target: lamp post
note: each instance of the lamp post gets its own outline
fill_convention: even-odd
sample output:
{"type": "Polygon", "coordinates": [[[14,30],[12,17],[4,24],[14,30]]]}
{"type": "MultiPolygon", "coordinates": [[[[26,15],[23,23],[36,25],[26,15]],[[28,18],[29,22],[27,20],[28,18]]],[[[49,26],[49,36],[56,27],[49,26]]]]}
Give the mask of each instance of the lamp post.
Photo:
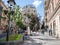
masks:
{"type": "Polygon", "coordinates": [[[7,34],[6,41],[10,40],[9,39],[9,35],[10,27],[10,14],[13,14],[14,12],[12,9],[12,8],[15,4],[15,1],[13,0],[9,0],[6,2],[8,2],[10,10],[8,18],[9,18],[8,25],[8,30],[6,30],[7,34]]]}
{"type": "Polygon", "coordinates": [[[9,0],[7,1],[9,5],[10,3],[10,6],[14,6],[16,4],[14,0],[9,0]]]}

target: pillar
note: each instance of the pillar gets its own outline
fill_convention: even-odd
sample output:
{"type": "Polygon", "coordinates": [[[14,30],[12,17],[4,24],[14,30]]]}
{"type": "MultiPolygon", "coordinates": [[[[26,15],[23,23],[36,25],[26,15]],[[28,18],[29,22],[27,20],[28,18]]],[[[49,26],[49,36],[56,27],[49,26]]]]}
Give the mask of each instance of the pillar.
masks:
{"type": "Polygon", "coordinates": [[[29,26],[27,27],[28,35],[30,35],[30,27],[29,26]]]}

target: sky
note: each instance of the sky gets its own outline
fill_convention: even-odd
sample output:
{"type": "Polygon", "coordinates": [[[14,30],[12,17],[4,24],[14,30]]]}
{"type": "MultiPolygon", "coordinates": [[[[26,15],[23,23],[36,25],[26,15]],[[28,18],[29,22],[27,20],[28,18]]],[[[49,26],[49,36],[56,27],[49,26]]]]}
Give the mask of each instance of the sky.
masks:
{"type": "MultiPolygon", "coordinates": [[[[27,5],[31,5],[30,4],[35,6],[39,17],[40,15],[42,20],[44,16],[44,0],[15,0],[16,4],[20,6],[22,8],[27,5]]],[[[6,5],[8,5],[7,0],[3,0],[6,5]]]]}

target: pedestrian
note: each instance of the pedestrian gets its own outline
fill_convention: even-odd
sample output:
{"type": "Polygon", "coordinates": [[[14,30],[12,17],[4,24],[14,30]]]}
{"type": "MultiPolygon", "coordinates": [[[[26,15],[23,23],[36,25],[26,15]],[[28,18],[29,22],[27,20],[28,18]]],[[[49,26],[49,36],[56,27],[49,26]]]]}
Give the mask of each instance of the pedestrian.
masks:
{"type": "Polygon", "coordinates": [[[49,35],[52,36],[52,29],[49,30],[49,35]]]}
{"type": "Polygon", "coordinates": [[[44,34],[44,28],[42,31],[42,34],[44,34]]]}

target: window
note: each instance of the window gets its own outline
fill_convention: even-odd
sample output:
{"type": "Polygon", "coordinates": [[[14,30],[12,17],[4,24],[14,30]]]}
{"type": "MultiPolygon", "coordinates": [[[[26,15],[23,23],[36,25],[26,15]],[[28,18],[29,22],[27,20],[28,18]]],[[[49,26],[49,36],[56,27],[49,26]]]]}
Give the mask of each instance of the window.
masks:
{"type": "Polygon", "coordinates": [[[52,0],[52,5],[54,11],[54,4],[53,0],[52,0]]]}
{"type": "Polygon", "coordinates": [[[34,12],[36,12],[35,9],[34,12]]]}
{"type": "Polygon", "coordinates": [[[30,12],[30,10],[27,11],[30,12]]]}
{"type": "Polygon", "coordinates": [[[2,10],[3,8],[0,4],[0,15],[2,15],[2,10]]]}
{"type": "Polygon", "coordinates": [[[52,22],[50,25],[50,29],[52,29],[52,22]]]}
{"type": "Polygon", "coordinates": [[[45,16],[47,16],[47,13],[45,13],[45,16]]]}
{"type": "Polygon", "coordinates": [[[33,15],[33,13],[30,14],[33,15]]]}
{"type": "Polygon", "coordinates": [[[45,4],[46,6],[46,2],[45,0],[45,4]]]}
{"type": "Polygon", "coordinates": [[[49,15],[51,12],[51,5],[49,5],[49,15]]]}
{"type": "Polygon", "coordinates": [[[53,28],[55,31],[56,24],[54,20],[53,23],[53,28]]]}
{"type": "Polygon", "coordinates": [[[27,5],[26,8],[28,7],[27,5]]]}
{"type": "Polygon", "coordinates": [[[60,23],[60,15],[59,17],[59,25],[60,23]]]}

